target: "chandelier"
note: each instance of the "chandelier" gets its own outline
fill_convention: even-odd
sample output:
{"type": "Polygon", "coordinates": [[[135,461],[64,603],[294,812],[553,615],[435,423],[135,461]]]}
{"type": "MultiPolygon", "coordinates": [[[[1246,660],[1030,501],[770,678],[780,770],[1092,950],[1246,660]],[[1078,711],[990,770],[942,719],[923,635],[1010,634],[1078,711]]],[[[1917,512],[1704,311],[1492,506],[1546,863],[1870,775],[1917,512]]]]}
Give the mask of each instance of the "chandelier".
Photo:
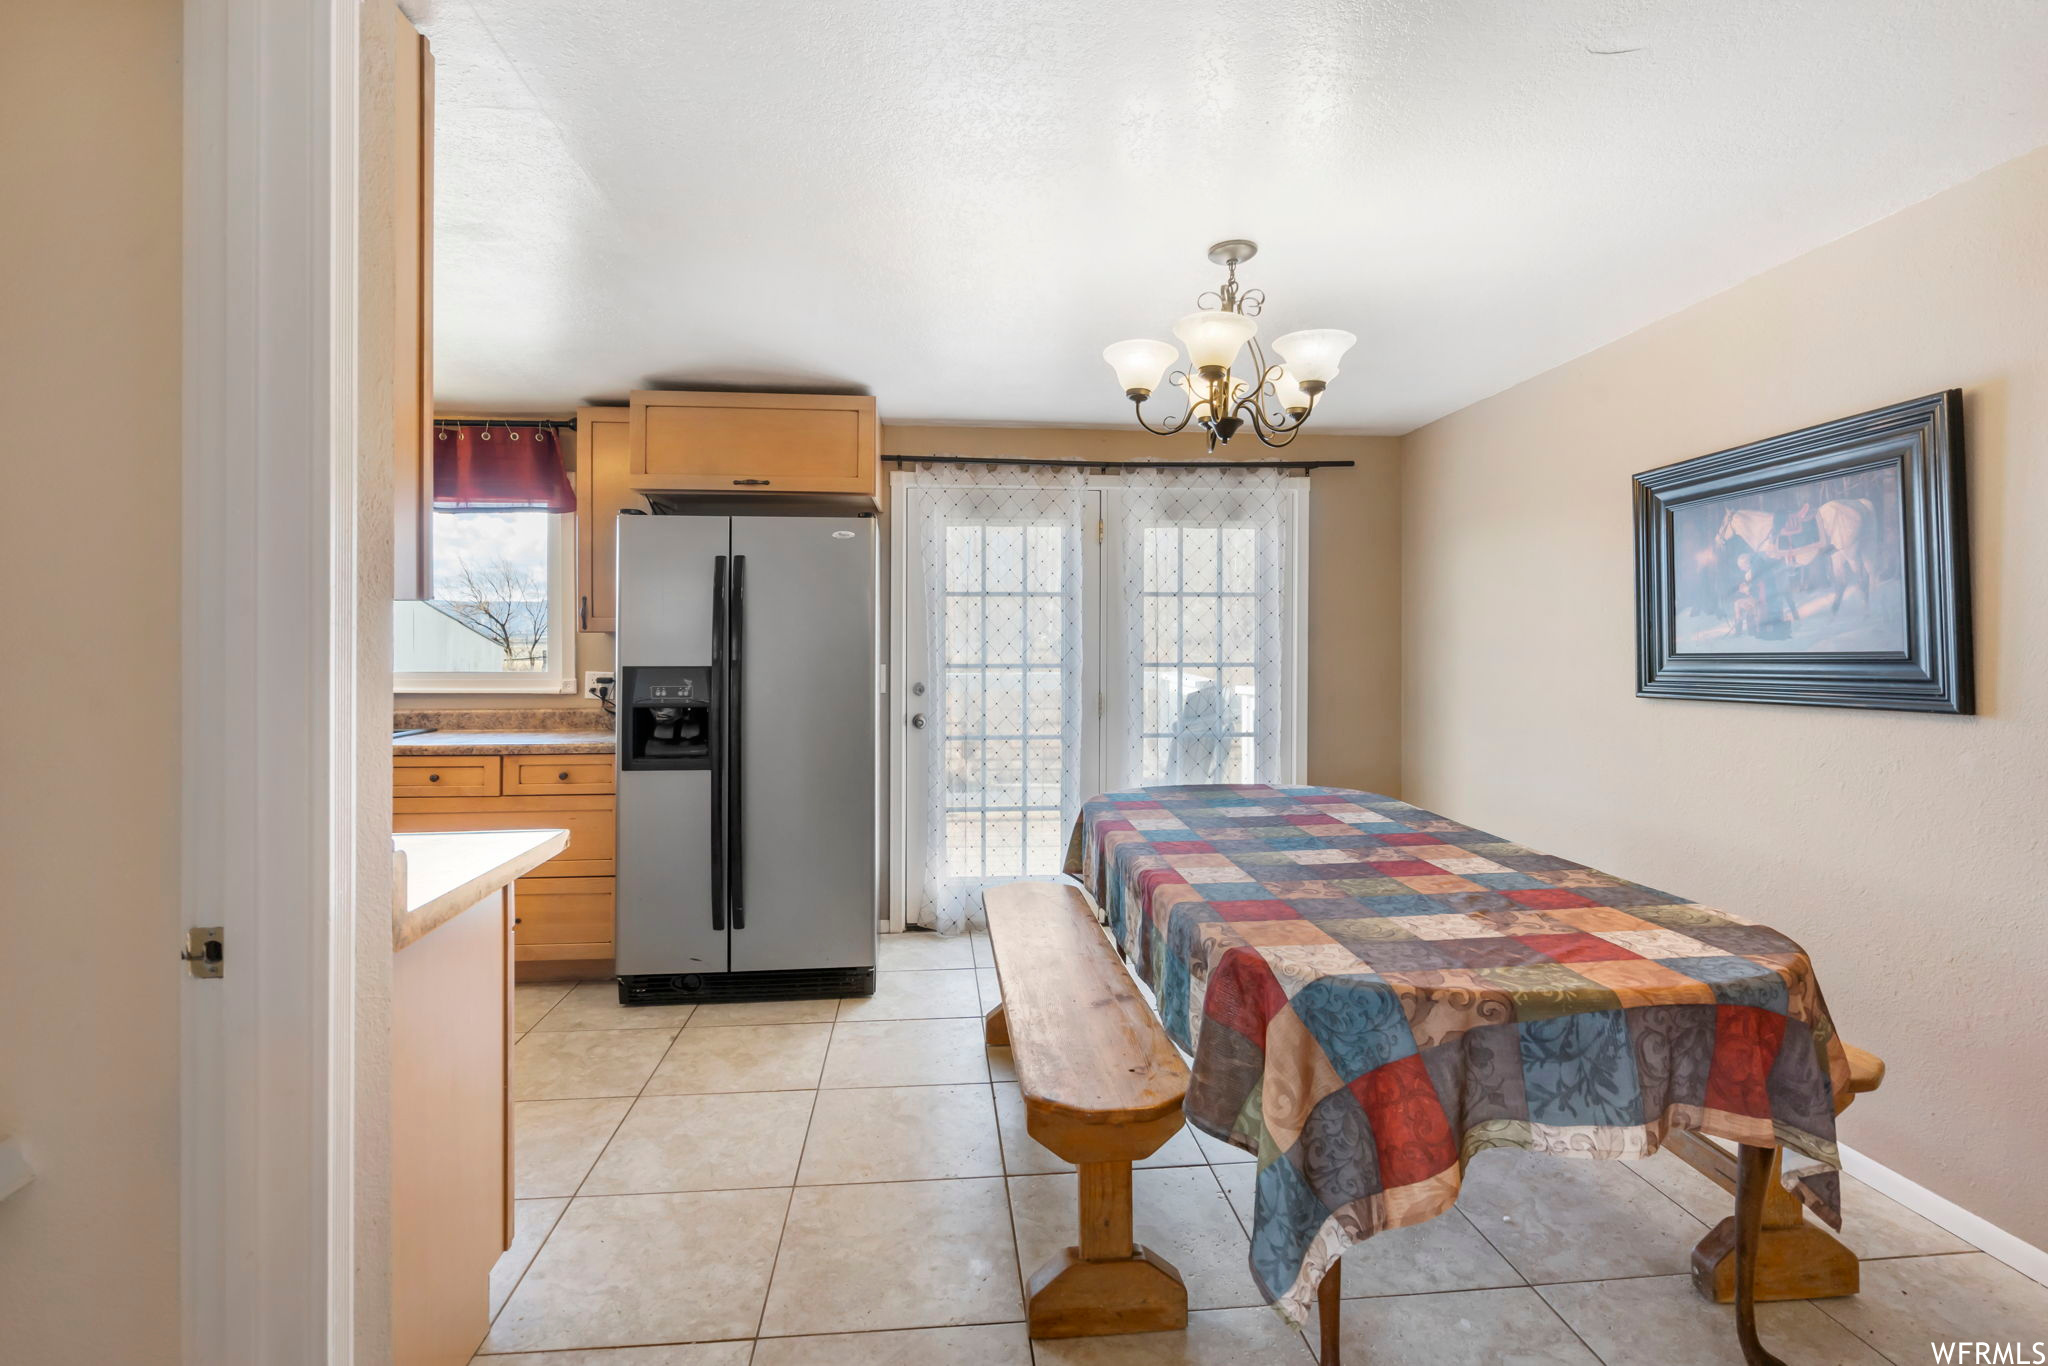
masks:
{"type": "Polygon", "coordinates": [[[1272,341],[1281,363],[1269,365],[1255,334],[1266,296],[1259,290],[1242,290],[1235,269],[1256,254],[1257,243],[1235,238],[1217,243],[1208,249],[1208,259],[1228,270],[1224,285],[1197,298],[1198,310],[1181,318],[1172,329],[1187,350],[1188,366],[1171,374],[1170,383],[1184,391],[1189,405],[1177,421],[1154,427],[1142,407],[1181,352],[1173,344],[1150,339],[1123,340],[1106,347],[1102,355],[1115,371],[1141,426],[1157,435],[1175,435],[1194,423],[1208,432],[1208,450],[1228,442],[1248,423],[1260,442],[1275,448],[1289,444],[1307,422],[1319,398],[1338,373],[1338,363],[1358,338],[1341,329],[1310,329],[1289,333],[1272,341]],[[1249,347],[1254,378],[1240,379],[1233,373],[1240,351],[1249,347]]]}

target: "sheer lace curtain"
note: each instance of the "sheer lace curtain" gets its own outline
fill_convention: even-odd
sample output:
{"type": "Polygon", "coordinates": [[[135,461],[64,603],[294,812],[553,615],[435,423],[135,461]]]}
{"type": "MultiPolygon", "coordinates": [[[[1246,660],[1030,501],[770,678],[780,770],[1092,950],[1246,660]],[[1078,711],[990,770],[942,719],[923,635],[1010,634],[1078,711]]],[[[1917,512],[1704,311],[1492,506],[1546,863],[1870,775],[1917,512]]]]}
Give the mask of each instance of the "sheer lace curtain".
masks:
{"type": "Polygon", "coordinates": [[[906,764],[921,766],[921,853],[906,868],[906,919],[951,932],[978,916],[980,890],[998,881],[1059,876],[1069,830],[1082,802],[1097,792],[1147,784],[1297,782],[1295,592],[1299,492],[1306,481],[1270,470],[1120,471],[1113,475],[1044,468],[935,465],[898,482],[906,553],[917,556],[909,612],[920,614],[923,644],[906,684],[927,687],[908,707],[926,718],[906,752],[906,764]]]}
{"type": "Polygon", "coordinates": [[[1084,556],[1095,531],[1097,496],[1078,473],[1044,469],[943,467],[914,473],[900,487],[916,489],[917,525],[912,529],[922,574],[925,646],[922,675],[926,682],[924,868],[906,907],[911,921],[957,932],[979,911],[979,891],[990,883],[1059,872],[1068,822],[1082,799],[1084,556]]]}
{"type": "Polygon", "coordinates": [[[1112,790],[1147,785],[1299,781],[1293,751],[1294,560],[1299,480],[1272,470],[1129,471],[1111,497],[1114,555],[1106,567],[1115,594],[1109,710],[1112,720],[1106,778],[1112,790]]]}

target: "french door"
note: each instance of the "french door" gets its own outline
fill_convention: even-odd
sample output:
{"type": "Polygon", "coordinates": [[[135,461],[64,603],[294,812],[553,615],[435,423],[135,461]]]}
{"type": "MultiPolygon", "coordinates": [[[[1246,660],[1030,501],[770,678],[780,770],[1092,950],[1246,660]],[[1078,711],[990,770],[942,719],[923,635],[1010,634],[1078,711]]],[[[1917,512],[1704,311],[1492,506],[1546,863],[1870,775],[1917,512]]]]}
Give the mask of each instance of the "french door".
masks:
{"type": "Polygon", "coordinates": [[[891,692],[898,727],[892,917],[954,930],[976,910],[979,889],[992,882],[1059,873],[1069,814],[1101,784],[1101,690],[1092,640],[1100,635],[1100,597],[1088,590],[1100,577],[1102,492],[1070,480],[1038,485],[979,482],[950,485],[902,484],[895,502],[896,633],[901,649],[891,692]]]}
{"type": "Polygon", "coordinates": [[[1301,642],[1304,480],[1203,481],[975,472],[897,477],[894,485],[892,591],[894,612],[891,920],[955,929],[977,912],[979,890],[995,881],[1058,876],[1078,805],[1097,792],[1151,784],[1300,781],[1303,748],[1301,642]]]}

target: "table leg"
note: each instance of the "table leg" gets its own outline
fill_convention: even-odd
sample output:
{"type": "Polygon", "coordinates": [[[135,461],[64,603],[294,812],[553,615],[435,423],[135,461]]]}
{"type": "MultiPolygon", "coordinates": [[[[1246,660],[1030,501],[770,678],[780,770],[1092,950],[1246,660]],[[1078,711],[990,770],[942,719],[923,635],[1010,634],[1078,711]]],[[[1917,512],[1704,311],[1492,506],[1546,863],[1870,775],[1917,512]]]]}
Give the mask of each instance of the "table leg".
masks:
{"type": "Polygon", "coordinates": [[[1319,1285],[1317,1294],[1320,1336],[1320,1366],[1341,1366],[1341,1257],[1332,1263],[1319,1285]]]}
{"type": "Polygon", "coordinates": [[[1783,1366],[1782,1362],[1763,1347],[1758,1338],[1755,1321],[1755,1284],[1764,1205],[1775,1165],[1776,1149],[1739,1145],[1738,1156],[1735,1227],[1735,1300],[1738,1340],[1746,1366],[1783,1366]]]}

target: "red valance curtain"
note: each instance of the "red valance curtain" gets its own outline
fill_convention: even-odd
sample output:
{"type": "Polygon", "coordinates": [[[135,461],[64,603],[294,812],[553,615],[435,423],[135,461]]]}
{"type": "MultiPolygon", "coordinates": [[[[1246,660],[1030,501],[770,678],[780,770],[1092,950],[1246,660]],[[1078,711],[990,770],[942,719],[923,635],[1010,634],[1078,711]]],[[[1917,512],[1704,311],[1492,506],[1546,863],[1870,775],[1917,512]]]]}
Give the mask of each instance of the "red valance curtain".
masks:
{"type": "Polygon", "coordinates": [[[435,430],[433,504],[436,511],[523,511],[574,512],[576,505],[574,492],[563,467],[557,434],[551,427],[494,422],[483,426],[437,425],[435,430]]]}

